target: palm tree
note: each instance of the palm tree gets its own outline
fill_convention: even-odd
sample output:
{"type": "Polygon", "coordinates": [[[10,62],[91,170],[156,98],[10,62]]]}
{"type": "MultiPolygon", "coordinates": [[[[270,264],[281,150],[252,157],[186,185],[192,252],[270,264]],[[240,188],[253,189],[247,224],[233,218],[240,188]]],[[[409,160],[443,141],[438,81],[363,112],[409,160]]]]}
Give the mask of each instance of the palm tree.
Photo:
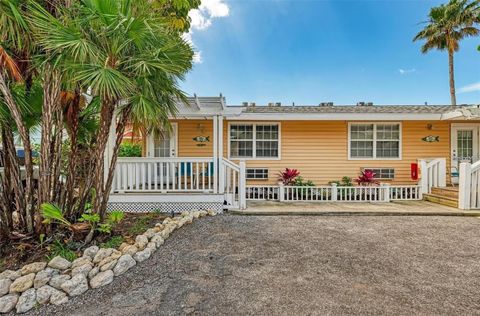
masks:
{"type": "Polygon", "coordinates": [[[472,2],[468,0],[450,0],[449,4],[443,4],[437,7],[431,8],[428,23],[425,28],[414,37],[414,41],[422,40],[426,41],[421,48],[422,53],[426,53],[433,49],[444,50],[448,50],[451,104],[456,105],[455,83],[454,72],[454,53],[459,50],[459,42],[463,39],[470,36],[477,36],[480,32],[480,30],[474,26],[480,22],[479,5],[480,1],[476,0],[472,2]]]}
{"type": "Polygon", "coordinates": [[[177,32],[171,32],[163,17],[151,11],[149,0],[84,0],[72,9],[73,13],[67,14],[74,18],[58,20],[40,5],[34,5],[30,19],[36,41],[51,57],[59,61],[60,66],[82,90],[91,89],[94,95],[100,98],[100,110],[99,125],[95,140],[93,186],[94,192],[93,211],[104,216],[116,161],[125,126],[129,122],[141,121],[144,125],[153,127],[168,125],[168,117],[174,113],[176,100],[185,98],[184,93],[178,88],[177,81],[181,79],[191,67],[193,51],[177,32]],[[104,166],[104,154],[112,121],[116,126],[117,141],[114,148],[113,159],[109,166],[104,166]],[[104,181],[104,173],[108,169],[108,178],[104,181]]]}

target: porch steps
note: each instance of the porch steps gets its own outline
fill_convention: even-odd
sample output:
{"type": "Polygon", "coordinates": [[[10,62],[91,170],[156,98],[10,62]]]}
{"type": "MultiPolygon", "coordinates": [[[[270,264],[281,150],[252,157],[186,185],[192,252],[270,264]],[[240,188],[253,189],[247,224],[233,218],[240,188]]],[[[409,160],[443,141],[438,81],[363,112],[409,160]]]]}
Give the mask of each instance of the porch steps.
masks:
{"type": "Polygon", "coordinates": [[[424,194],[424,200],[435,203],[439,204],[453,207],[458,208],[458,187],[433,187],[430,194],[424,194]]]}

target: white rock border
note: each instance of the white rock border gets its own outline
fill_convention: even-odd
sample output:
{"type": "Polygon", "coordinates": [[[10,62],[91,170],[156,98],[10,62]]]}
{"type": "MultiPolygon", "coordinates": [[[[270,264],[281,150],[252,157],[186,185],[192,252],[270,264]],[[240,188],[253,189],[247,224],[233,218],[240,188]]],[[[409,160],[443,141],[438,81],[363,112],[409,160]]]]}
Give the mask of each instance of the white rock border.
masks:
{"type": "Polygon", "coordinates": [[[118,249],[108,248],[100,248],[96,246],[92,246],[84,250],[82,256],[70,262],[60,257],[55,257],[47,263],[43,262],[35,262],[27,265],[15,271],[6,270],[0,274],[0,314],[13,312],[23,313],[28,311],[37,305],[50,304],[59,305],[67,302],[69,297],[80,295],[92,288],[98,288],[110,284],[115,277],[123,274],[140,262],[147,260],[164,242],[174,230],[191,223],[196,219],[209,215],[214,216],[218,214],[214,211],[202,211],[182,212],[180,216],[168,217],[161,222],[136,237],[134,244],[122,243],[118,249]]]}

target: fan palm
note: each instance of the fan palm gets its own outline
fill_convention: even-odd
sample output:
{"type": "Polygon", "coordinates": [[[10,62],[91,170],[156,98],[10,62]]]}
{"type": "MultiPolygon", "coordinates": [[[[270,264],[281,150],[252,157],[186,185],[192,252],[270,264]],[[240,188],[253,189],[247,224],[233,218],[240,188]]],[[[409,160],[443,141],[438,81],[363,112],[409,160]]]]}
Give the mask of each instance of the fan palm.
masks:
{"type": "Polygon", "coordinates": [[[29,19],[37,41],[52,58],[56,58],[63,69],[82,90],[89,88],[101,99],[99,127],[96,139],[94,155],[95,163],[94,181],[95,199],[93,204],[94,210],[103,217],[113,176],[113,170],[125,127],[128,122],[140,122],[149,128],[168,124],[168,119],[175,111],[175,101],[186,98],[177,83],[191,67],[193,53],[191,47],[175,32],[170,32],[163,18],[150,10],[149,0],[83,0],[74,6],[69,14],[73,18],[60,20],[55,18],[40,5],[33,4],[32,14],[29,19]],[[119,117],[116,126],[117,138],[107,180],[104,183],[104,153],[112,123],[116,113],[119,117]]]}
{"type": "Polygon", "coordinates": [[[425,42],[421,48],[422,53],[426,53],[433,49],[444,50],[448,50],[451,104],[456,106],[455,80],[454,73],[454,53],[459,50],[459,42],[463,39],[470,36],[476,36],[480,34],[480,30],[475,25],[480,22],[479,5],[480,1],[476,0],[472,2],[468,0],[450,0],[449,4],[443,4],[437,7],[433,7],[430,11],[428,25],[414,37],[414,41],[423,40],[425,42]]]}

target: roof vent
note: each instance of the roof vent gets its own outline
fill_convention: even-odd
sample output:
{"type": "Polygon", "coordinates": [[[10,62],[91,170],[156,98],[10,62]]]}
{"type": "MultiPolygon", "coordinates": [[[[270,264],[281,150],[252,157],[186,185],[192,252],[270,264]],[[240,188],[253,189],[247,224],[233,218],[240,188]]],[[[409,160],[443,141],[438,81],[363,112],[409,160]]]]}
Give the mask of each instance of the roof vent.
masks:
{"type": "Polygon", "coordinates": [[[273,102],[269,102],[268,105],[269,107],[273,107],[274,105],[274,103],[273,102]]]}
{"type": "Polygon", "coordinates": [[[280,107],[281,106],[281,102],[277,102],[276,101],[275,106],[280,107]]]}
{"type": "Polygon", "coordinates": [[[242,102],[243,107],[244,106],[248,106],[248,102],[242,102]]]}
{"type": "Polygon", "coordinates": [[[369,102],[365,105],[369,106],[373,106],[373,102],[369,102]]]}
{"type": "Polygon", "coordinates": [[[320,106],[332,106],[335,104],[332,102],[323,102],[318,105],[320,106]]]}
{"type": "Polygon", "coordinates": [[[250,105],[251,107],[255,107],[256,105],[256,103],[255,102],[251,102],[250,105]]]}
{"type": "Polygon", "coordinates": [[[364,106],[367,104],[364,102],[359,102],[358,101],[357,106],[364,106]]]}

